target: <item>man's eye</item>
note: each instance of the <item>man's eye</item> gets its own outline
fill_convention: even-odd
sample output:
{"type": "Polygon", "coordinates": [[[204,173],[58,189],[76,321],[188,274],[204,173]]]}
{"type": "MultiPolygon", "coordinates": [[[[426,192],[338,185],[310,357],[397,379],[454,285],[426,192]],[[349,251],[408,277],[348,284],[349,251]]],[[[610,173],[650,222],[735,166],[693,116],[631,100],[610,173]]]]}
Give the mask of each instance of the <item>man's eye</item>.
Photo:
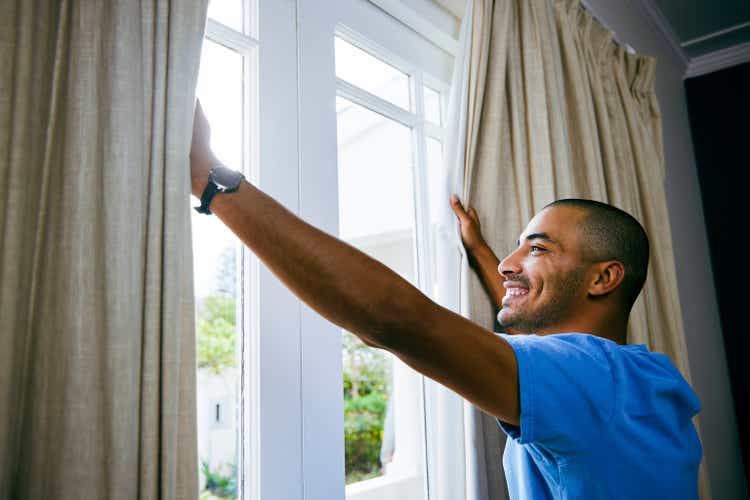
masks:
{"type": "Polygon", "coordinates": [[[532,252],[537,251],[542,251],[545,249],[543,248],[538,246],[532,245],[531,244],[530,248],[532,252]]]}

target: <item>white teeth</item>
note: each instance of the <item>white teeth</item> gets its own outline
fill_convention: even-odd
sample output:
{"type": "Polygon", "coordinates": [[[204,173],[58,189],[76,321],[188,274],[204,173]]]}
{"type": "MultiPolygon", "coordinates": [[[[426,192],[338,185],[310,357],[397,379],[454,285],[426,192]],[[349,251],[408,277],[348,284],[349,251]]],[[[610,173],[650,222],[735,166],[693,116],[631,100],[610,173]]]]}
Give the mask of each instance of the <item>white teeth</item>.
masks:
{"type": "Polygon", "coordinates": [[[506,295],[509,296],[518,296],[525,295],[529,292],[528,291],[527,289],[517,288],[518,287],[514,287],[506,289],[506,295]]]}

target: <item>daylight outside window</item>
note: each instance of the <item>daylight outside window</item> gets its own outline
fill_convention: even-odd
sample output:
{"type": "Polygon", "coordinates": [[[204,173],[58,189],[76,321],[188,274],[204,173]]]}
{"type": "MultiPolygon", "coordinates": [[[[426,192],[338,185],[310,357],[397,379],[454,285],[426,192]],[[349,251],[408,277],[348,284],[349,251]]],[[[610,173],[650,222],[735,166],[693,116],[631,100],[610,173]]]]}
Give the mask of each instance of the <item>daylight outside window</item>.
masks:
{"type": "MultiPolygon", "coordinates": [[[[242,333],[242,306],[248,299],[241,283],[243,247],[230,230],[216,217],[199,214],[191,208],[193,243],[196,321],[197,409],[198,440],[199,496],[200,500],[239,499],[242,481],[242,434],[243,411],[240,405],[243,375],[243,346],[246,340],[242,333]]],[[[247,0],[212,0],[209,5],[207,30],[203,45],[196,93],[211,124],[211,146],[219,159],[232,168],[243,170],[248,178],[251,116],[258,111],[250,108],[250,91],[257,75],[257,67],[253,53],[255,41],[246,33],[256,13],[247,0]]]]}
{"type": "MultiPolygon", "coordinates": [[[[340,237],[380,261],[432,297],[435,290],[430,234],[434,231],[437,186],[442,168],[445,84],[429,77],[416,66],[410,66],[346,29],[334,38],[336,68],[340,237]]],[[[192,211],[196,309],[198,437],[201,500],[249,497],[248,471],[254,470],[248,459],[249,413],[243,406],[252,396],[247,394],[249,366],[247,320],[249,289],[248,252],[219,219],[192,211]]],[[[349,332],[342,332],[346,496],[348,500],[426,499],[423,377],[385,351],[368,348],[349,332]]],[[[230,167],[241,169],[251,181],[257,146],[258,103],[252,100],[258,81],[258,43],[253,21],[258,17],[252,0],[211,0],[197,92],[212,129],[211,144],[218,157],[230,167]]]]}
{"type": "MultiPolygon", "coordinates": [[[[434,285],[420,278],[419,258],[430,260],[429,243],[419,237],[418,219],[431,226],[430,201],[421,208],[417,202],[417,191],[421,182],[424,197],[429,198],[438,189],[435,185],[442,160],[441,93],[429,87],[414,84],[424,76],[417,69],[405,70],[389,62],[382,49],[366,50],[374,46],[353,33],[346,31],[335,38],[336,75],[338,80],[337,115],[339,191],[339,234],[341,238],[387,266],[411,283],[432,296],[434,285]],[[439,137],[427,137],[428,128],[439,137]]],[[[343,331],[343,351],[346,479],[348,500],[425,499],[425,455],[422,377],[388,352],[367,347],[349,332],[343,331]]]]}

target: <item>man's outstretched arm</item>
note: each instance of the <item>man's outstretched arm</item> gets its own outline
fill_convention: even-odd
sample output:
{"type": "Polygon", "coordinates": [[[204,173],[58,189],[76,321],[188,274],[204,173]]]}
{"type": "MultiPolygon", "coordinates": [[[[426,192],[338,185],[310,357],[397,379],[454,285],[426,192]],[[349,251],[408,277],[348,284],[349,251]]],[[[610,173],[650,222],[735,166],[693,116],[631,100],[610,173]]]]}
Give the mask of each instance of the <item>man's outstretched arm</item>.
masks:
{"type": "MultiPolygon", "coordinates": [[[[388,350],[418,371],[452,389],[485,411],[510,423],[519,424],[518,380],[515,353],[506,341],[466,319],[436,304],[387,267],[356,249],[303,221],[250,183],[243,181],[237,192],[215,196],[210,210],[223,221],[293,293],[325,318],[355,334],[367,344],[388,350]]],[[[207,180],[208,171],[217,161],[210,149],[208,124],[198,104],[196,111],[190,158],[193,194],[200,197],[207,180]]]]}

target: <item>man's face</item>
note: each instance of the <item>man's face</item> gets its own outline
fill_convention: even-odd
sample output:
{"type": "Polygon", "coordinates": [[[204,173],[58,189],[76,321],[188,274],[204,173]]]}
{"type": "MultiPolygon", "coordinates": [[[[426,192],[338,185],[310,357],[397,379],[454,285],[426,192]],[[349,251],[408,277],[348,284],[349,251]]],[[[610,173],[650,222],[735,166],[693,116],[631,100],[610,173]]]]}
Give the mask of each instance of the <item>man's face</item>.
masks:
{"type": "Polygon", "coordinates": [[[585,279],[587,268],[583,261],[579,234],[576,228],[583,218],[583,213],[576,208],[559,206],[545,209],[533,218],[519,238],[517,249],[501,261],[498,269],[504,280],[506,293],[502,301],[502,307],[497,316],[500,324],[525,333],[550,333],[557,331],[555,327],[574,317],[583,305],[586,294],[585,279]]]}

